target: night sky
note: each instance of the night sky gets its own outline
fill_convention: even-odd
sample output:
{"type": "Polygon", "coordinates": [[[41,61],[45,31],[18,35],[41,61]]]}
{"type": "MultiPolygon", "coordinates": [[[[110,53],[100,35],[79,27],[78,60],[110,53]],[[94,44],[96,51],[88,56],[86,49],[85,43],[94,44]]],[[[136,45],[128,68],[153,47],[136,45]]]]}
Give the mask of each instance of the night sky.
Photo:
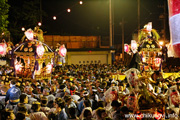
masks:
{"type": "MultiPolygon", "coordinates": [[[[43,17],[42,21],[44,29],[48,32],[46,34],[66,35],[83,36],[88,36],[92,35],[94,36],[98,35],[103,36],[109,36],[109,0],[84,0],[82,5],[79,4],[79,0],[42,0],[42,10],[46,12],[47,15],[43,17]],[[57,20],[53,20],[53,16],[57,16],[57,20]],[[71,9],[70,13],[67,12],[67,8],[71,9]]],[[[137,0],[112,0],[113,4],[114,32],[114,44],[121,43],[121,26],[120,24],[123,17],[125,21],[125,43],[129,43],[132,38],[132,34],[137,32],[138,25],[137,16],[137,0]]],[[[163,21],[158,18],[165,11],[162,7],[166,1],[167,0],[141,0],[141,22],[141,28],[149,22],[152,22],[153,28],[157,30],[160,35],[161,29],[163,29],[163,21]]],[[[168,21],[166,21],[167,36],[169,37],[168,21]]],[[[166,5],[166,18],[168,18],[167,7],[167,2],[166,5]]]]}

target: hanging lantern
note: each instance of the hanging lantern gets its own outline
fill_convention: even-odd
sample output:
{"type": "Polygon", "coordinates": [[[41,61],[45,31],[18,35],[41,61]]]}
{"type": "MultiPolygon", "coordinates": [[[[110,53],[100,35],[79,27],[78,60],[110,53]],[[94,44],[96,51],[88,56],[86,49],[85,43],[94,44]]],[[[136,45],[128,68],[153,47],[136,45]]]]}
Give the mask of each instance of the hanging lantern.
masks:
{"type": "Polygon", "coordinates": [[[43,55],[45,50],[42,44],[39,44],[36,49],[36,51],[37,55],[41,58],[43,55]]]}
{"type": "Polygon", "coordinates": [[[66,56],[67,50],[63,45],[59,48],[59,53],[62,57],[66,56]]]}
{"type": "Polygon", "coordinates": [[[151,32],[152,28],[152,22],[149,22],[146,27],[147,31],[150,32],[151,32]]]}
{"type": "Polygon", "coordinates": [[[155,66],[158,67],[159,67],[161,62],[161,58],[155,58],[155,66]]]}
{"type": "Polygon", "coordinates": [[[53,65],[49,63],[46,65],[46,73],[50,74],[52,71],[53,65]]]}
{"type": "Polygon", "coordinates": [[[129,45],[128,44],[124,44],[124,52],[129,52],[129,45]]]}
{"type": "Polygon", "coordinates": [[[15,69],[17,72],[21,72],[22,68],[22,64],[17,62],[15,64],[15,69]]]}
{"type": "Polygon", "coordinates": [[[131,40],[131,49],[135,54],[137,51],[137,42],[135,40],[131,40]]]}
{"type": "Polygon", "coordinates": [[[3,56],[7,55],[6,54],[7,45],[4,43],[0,43],[0,54],[3,56]]]}
{"type": "Polygon", "coordinates": [[[32,29],[27,29],[29,30],[25,31],[25,35],[29,40],[33,40],[34,38],[34,34],[32,29]]]}

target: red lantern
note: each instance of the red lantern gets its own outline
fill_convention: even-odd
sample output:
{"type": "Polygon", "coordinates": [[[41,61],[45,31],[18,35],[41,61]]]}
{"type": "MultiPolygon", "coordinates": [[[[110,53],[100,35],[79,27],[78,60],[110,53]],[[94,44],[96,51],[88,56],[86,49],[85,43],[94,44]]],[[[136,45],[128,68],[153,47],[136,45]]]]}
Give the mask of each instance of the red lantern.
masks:
{"type": "Polygon", "coordinates": [[[29,40],[33,40],[34,38],[34,34],[32,29],[28,29],[25,33],[25,35],[29,40]]]}
{"type": "Polygon", "coordinates": [[[161,62],[161,58],[155,58],[155,66],[158,67],[159,67],[161,62]]]}
{"type": "Polygon", "coordinates": [[[36,51],[37,55],[41,58],[43,55],[45,50],[42,44],[39,44],[37,47],[36,51]]]}
{"type": "Polygon", "coordinates": [[[128,44],[124,44],[124,50],[125,52],[129,52],[129,45],[128,44]]]}
{"type": "Polygon", "coordinates": [[[4,43],[0,43],[0,54],[3,56],[7,55],[6,54],[7,45],[4,43]]]}
{"type": "Polygon", "coordinates": [[[59,53],[62,57],[66,56],[67,50],[64,46],[61,46],[59,49],[59,53]]]}

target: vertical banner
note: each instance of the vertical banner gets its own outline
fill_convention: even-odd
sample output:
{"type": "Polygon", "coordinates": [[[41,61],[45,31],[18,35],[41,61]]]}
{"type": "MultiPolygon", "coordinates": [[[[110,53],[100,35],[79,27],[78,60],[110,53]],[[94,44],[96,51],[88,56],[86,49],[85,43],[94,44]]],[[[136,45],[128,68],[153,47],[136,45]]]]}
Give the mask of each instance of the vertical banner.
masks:
{"type": "Polygon", "coordinates": [[[169,14],[169,22],[170,30],[171,42],[170,42],[172,46],[173,49],[169,49],[168,52],[169,50],[173,50],[175,51],[170,53],[174,53],[174,57],[180,57],[180,33],[179,35],[180,31],[180,0],[168,0],[169,14]]]}

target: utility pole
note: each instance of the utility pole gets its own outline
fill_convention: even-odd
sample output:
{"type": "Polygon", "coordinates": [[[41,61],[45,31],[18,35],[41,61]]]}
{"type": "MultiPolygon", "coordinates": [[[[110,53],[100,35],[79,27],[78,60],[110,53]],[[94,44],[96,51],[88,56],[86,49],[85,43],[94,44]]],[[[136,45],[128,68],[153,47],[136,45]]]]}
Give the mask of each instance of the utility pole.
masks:
{"type": "Polygon", "coordinates": [[[124,23],[124,18],[122,18],[121,26],[122,32],[122,60],[124,63],[124,25],[125,21],[124,23]]]}
{"type": "Polygon", "coordinates": [[[39,0],[40,4],[40,21],[42,25],[42,0],[39,0]]]}
{"type": "MultiPolygon", "coordinates": [[[[140,30],[140,0],[137,0],[138,6],[138,36],[139,38],[140,30]]],[[[139,39],[137,37],[137,42],[139,42],[139,39]]]]}
{"type": "Polygon", "coordinates": [[[163,10],[164,8],[164,14],[163,12],[164,16],[163,22],[164,30],[164,42],[166,42],[166,1],[164,1],[163,10]]]}
{"type": "Polygon", "coordinates": [[[109,25],[110,29],[109,27],[110,33],[110,47],[112,47],[112,33],[113,35],[112,28],[112,0],[109,0],[109,25]]]}
{"type": "Polygon", "coordinates": [[[163,37],[165,43],[167,38],[166,37],[166,19],[167,15],[166,10],[166,2],[165,0],[163,5],[159,5],[158,7],[163,9],[163,13],[159,16],[159,19],[162,20],[163,26],[163,30],[162,28],[161,33],[163,35],[162,39],[163,37]]]}

